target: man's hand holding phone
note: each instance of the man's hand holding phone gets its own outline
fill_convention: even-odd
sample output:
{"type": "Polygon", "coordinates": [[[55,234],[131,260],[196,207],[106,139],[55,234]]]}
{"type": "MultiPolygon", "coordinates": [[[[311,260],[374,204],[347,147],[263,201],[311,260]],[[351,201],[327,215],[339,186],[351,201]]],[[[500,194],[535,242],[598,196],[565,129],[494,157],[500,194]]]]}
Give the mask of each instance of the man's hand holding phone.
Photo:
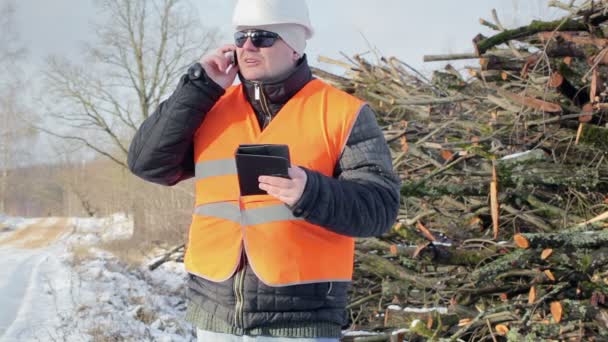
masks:
{"type": "Polygon", "coordinates": [[[203,56],[199,62],[204,69],[208,77],[225,89],[232,85],[239,69],[237,63],[234,63],[236,56],[235,57],[236,46],[232,44],[228,44],[207,55],[203,56]]]}

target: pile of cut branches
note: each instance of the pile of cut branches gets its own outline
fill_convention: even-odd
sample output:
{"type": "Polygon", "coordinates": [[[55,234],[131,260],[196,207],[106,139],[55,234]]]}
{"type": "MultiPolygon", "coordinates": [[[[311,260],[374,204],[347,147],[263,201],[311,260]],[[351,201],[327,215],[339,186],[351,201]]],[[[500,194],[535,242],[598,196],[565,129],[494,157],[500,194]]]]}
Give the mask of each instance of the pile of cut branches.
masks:
{"type": "Polygon", "coordinates": [[[342,66],[345,72],[339,76],[317,68],[315,75],[367,101],[378,113],[379,122],[392,149],[394,166],[403,180],[400,219],[387,236],[358,240],[355,276],[350,307],[354,327],[385,333],[376,336],[344,338],[360,341],[435,339],[488,340],[608,340],[608,229],[608,30],[608,2],[586,1],[575,6],[555,1],[550,3],[569,12],[564,18],[550,22],[534,21],[525,27],[504,29],[495,12],[493,21],[481,20],[482,24],[497,31],[490,38],[479,35],[473,40],[475,53],[424,57],[429,61],[475,58],[479,63],[460,72],[449,66],[426,77],[398,59],[378,57],[376,63],[357,55],[342,62],[322,57],[322,61],[342,66]]]}

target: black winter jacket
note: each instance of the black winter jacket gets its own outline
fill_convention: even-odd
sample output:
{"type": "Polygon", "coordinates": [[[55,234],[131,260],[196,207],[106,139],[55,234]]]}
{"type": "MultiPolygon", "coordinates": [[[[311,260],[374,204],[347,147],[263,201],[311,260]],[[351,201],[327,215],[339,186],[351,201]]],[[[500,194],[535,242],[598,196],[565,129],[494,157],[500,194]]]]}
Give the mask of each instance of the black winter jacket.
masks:
{"type": "MultiPolygon", "coordinates": [[[[382,133],[377,124],[375,114],[369,106],[363,106],[359,114],[345,148],[336,166],[333,179],[313,170],[305,169],[308,178],[302,198],[291,208],[295,215],[340,234],[355,237],[378,236],[387,231],[395,221],[399,205],[399,179],[392,170],[391,156],[382,133]]],[[[236,313],[235,276],[222,283],[214,283],[192,275],[188,284],[190,301],[223,322],[245,329],[271,324],[304,321],[330,322],[341,325],[347,324],[345,310],[349,283],[321,283],[273,288],[264,284],[254,275],[244,255],[240,269],[245,296],[236,313]]],[[[196,80],[184,74],[173,94],[159,105],[153,114],[141,125],[130,146],[128,157],[129,168],[136,175],[148,181],[169,186],[194,176],[193,137],[199,125],[204,124],[205,115],[224,93],[224,89],[205,76],[196,80]]],[[[288,100],[313,78],[305,56],[294,71],[279,79],[258,84],[267,102],[265,107],[253,98],[255,84],[239,76],[260,124],[263,129],[288,100]]]]}

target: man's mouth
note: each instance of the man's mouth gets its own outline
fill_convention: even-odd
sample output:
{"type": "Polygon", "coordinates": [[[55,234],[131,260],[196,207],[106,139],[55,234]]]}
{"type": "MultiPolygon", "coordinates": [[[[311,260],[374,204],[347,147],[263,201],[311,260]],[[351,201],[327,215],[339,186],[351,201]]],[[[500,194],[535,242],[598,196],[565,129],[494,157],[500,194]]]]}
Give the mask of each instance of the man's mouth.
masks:
{"type": "Polygon", "coordinates": [[[259,64],[261,62],[257,59],[251,58],[245,58],[244,61],[245,64],[249,66],[255,66],[259,64]]]}

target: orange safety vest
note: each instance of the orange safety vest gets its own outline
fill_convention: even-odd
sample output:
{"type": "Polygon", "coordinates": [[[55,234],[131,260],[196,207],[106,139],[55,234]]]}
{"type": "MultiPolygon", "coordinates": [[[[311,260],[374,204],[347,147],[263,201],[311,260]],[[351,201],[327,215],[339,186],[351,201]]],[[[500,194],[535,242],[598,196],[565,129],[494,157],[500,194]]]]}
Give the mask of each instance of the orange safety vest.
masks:
{"type": "Polygon", "coordinates": [[[270,195],[240,196],[234,153],[240,144],[285,144],[289,146],[292,165],[303,166],[331,177],[362,105],[362,101],[319,80],[312,80],[287,102],[265,130],[261,131],[255,113],[246,99],[242,85],[230,87],[207,115],[195,134],[194,145],[196,199],[184,262],[188,272],[212,281],[219,282],[229,279],[234,273],[239,263],[243,246],[252,268],[259,279],[272,287],[326,281],[348,281],[352,279],[354,255],[354,239],[334,232],[294,216],[287,206],[270,195]]]}

